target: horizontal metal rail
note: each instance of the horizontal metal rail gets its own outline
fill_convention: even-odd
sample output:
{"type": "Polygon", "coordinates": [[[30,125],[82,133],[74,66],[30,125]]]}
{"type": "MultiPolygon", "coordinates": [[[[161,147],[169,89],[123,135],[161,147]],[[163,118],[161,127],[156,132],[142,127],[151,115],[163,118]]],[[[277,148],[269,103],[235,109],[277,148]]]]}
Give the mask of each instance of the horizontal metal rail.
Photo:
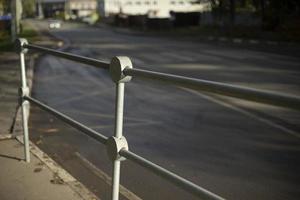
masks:
{"type": "Polygon", "coordinates": [[[71,126],[79,130],[89,136],[93,138],[103,144],[107,144],[106,143],[108,139],[107,137],[101,134],[96,131],[89,128],[73,119],[69,117],[64,114],[59,112],[52,108],[39,101],[38,100],[28,96],[26,96],[22,98],[36,105],[42,109],[52,114],[56,117],[60,119],[71,126]]]}
{"type": "Polygon", "coordinates": [[[262,103],[278,106],[285,107],[293,109],[300,110],[300,97],[296,96],[279,93],[261,90],[229,84],[211,81],[201,79],[191,78],[170,74],[139,69],[132,68],[134,69],[125,69],[123,74],[130,76],[162,81],[186,87],[188,87],[202,91],[218,94],[231,97],[262,103]]]}
{"type": "Polygon", "coordinates": [[[156,174],[166,179],[180,187],[188,192],[189,192],[202,199],[209,200],[222,200],[225,199],[221,197],[189,181],[181,177],[176,174],[165,169],[156,164],[155,164],[148,160],[130,151],[125,150],[121,150],[119,154],[124,157],[151,171],[156,174]]]}
{"type": "MultiPolygon", "coordinates": [[[[225,96],[233,97],[246,100],[277,106],[300,110],[300,97],[276,92],[273,92],[234,85],[225,83],[206,80],[202,79],[192,78],[171,74],[164,73],[147,70],[132,68],[126,68],[123,72],[125,75],[135,77],[155,80],[162,81],[173,84],[195,89],[202,91],[213,93],[225,96]]],[[[104,61],[99,60],[73,54],[55,50],[30,44],[24,44],[23,47],[29,49],[36,50],[52,55],[60,57],[81,63],[109,70],[108,69],[110,64],[104,61]]]]}
{"type": "Polygon", "coordinates": [[[49,48],[41,47],[36,45],[28,44],[24,44],[23,47],[28,49],[35,50],[42,52],[59,57],[74,61],[95,67],[97,67],[105,69],[109,69],[109,63],[105,62],[106,61],[101,61],[97,59],[90,58],[82,56],[64,52],[55,50],[49,48]]]}

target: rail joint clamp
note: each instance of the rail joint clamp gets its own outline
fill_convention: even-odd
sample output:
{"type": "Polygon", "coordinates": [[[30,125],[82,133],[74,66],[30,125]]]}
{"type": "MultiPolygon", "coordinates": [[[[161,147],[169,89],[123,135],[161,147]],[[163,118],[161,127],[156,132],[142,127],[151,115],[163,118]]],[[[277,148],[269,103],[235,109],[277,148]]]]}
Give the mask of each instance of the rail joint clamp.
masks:
{"type": "Polygon", "coordinates": [[[126,138],[122,136],[123,137],[119,138],[113,136],[109,138],[108,139],[106,144],[107,150],[108,155],[111,160],[117,160],[122,161],[127,159],[119,155],[119,152],[122,150],[128,150],[128,144],[126,138]]]}
{"type": "Polygon", "coordinates": [[[19,104],[20,106],[23,102],[25,96],[29,96],[30,92],[28,87],[21,87],[21,89],[20,87],[18,91],[19,97],[19,104]]]}
{"type": "Polygon", "coordinates": [[[126,76],[123,72],[124,69],[132,68],[132,63],[130,59],[130,58],[123,56],[119,56],[112,58],[109,69],[112,80],[116,83],[123,83],[128,82],[130,81],[132,77],[130,76],[126,76]]]}
{"type": "Polygon", "coordinates": [[[15,51],[18,53],[27,53],[28,49],[23,46],[28,44],[28,41],[24,38],[19,38],[15,40],[15,45],[14,43],[15,47],[15,51]]]}

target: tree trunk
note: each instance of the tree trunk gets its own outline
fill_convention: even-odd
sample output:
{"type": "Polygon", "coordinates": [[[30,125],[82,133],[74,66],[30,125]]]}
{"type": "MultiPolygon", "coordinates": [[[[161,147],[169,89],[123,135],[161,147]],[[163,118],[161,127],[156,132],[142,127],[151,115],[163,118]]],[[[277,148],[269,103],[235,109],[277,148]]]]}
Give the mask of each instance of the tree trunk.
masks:
{"type": "Polygon", "coordinates": [[[261,17],[262,23],[265,23],[266,18],[265,13],[265,8],[266,4],[265,0],[260,0],[261,13],[261,17]]]}
{"type": "Polygon", "coordinates": [[[11,2],[10,10],[11,8],[11,41],[13,42],[15,41],[17,36],[16,23],[16,2],[17,1],[13,0],[11,2]]]}
{"type": "Polygon", "coordinates": [[[236,8],[236,1],[234,0],[230,0],[230,17],[231,25],[234,26],[235,22],[236,8]]]}
{"type": "Polygon", "coordinates": [[[222,27],[223,25],[223,21],[224,7],[224,1],[222,0],[220,0],[219,4],[218,13],[219,17],[218,15],[219,20],[219,24],[220,22],[222,27]]]}

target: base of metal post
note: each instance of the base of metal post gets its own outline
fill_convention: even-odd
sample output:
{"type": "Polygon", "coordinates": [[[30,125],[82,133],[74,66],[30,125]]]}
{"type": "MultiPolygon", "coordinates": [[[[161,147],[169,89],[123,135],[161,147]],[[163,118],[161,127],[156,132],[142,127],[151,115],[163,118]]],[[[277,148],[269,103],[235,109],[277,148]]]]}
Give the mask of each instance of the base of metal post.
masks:
{"type": "Polygon", "coordinates": [[[29,142],[28,125],[28,117],[29,107],[29,103],[28,101],[24,101],[21,106],[22,106],[22,116],[23,128],[24,138],[23,136],[24,144],[24,151],[25,161],[29,163],[30,161],[30,151],[29,142]]]}

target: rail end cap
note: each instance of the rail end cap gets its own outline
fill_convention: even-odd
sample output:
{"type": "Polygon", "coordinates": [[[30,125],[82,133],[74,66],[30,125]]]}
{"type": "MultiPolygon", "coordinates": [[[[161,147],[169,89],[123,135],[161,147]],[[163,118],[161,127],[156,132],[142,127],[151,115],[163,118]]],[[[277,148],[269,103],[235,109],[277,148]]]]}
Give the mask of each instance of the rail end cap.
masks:
{"type": "Polygon", "coordinates": [[[23,38],[19,38],[15,40],[15,45],[14,43],[15,47],[15,51],[18,53],[27,53],[28,49],[23,47],[25,46],[24,45],[28,44],[28,43],[27,39],[23,38]]]}
{"type": "Polygon", "coordinates": [[[121,138],[117,138],[113,136],[109,138],[108,139],[106,145],[107,149],[107,153],[110,159],[113,161],[117,160],[120,161],[126,160],[127,159],[119,155],[119,152],[124,149],[124,150],[128,150],[128,144],[126,138],[122,136],[121,138]]]}
{"type": "Polygon", "coordinates": [[[132,77],[130,76],[126,76],[123,72],[124,69],[132,68],[132,63],[130,59],[130,58],[123,56],[119,56],[112,58],[109,69],[112,80],[117,83],[121,83],[128,82],[130,81],[132,77]]]}

